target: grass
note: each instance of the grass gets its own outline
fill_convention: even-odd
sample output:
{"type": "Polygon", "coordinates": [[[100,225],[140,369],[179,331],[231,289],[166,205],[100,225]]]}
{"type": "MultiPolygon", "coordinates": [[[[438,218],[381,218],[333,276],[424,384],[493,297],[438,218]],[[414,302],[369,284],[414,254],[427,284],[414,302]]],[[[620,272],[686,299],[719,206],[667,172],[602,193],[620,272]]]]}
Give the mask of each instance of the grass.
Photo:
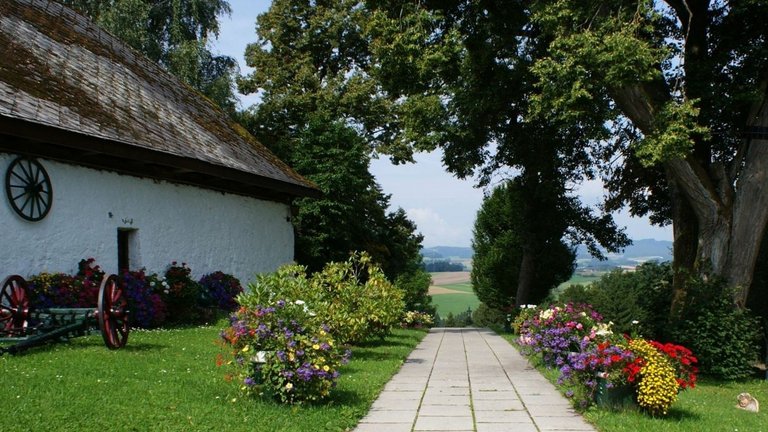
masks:
{"type": "MultiPolygon", "coordinates": [[[[590,406],[582,415],[601,432],[688,432],[693,431],[768,432],[768,414],[764,411],[757,413],[748,412],[735,408],[737,394],[747,392],[760,400],[768,401],[768,381],[761,379],[750,379],[739,381],[723,381],[701,378],[695,388],[681,392],[677,401],[666,416],[655,418],[637,409],[608,410],[590,406]]],[[[538,365],[537,369],[554,384],[559,374],[556,370],[538,365]]],[[[511,343],[515,336],[508,334],[501,335],[511,343]]]]}
{"type": "Polygon", "coordinates": [[[474,295],[474,291],[473,291],[471,282],[467,282],[465,283],[458,283],[454,284],[440,285],[440,287],[444,288],[463,292],[467,293],[472,294],[474,295]]]}
{"type": "Polygon", "coordinates": [[[117,351],[106,350],[98,333],[68,342],[34,349],[22,355],[0,357],[0,385],[3,390],[3,414],[0,418],[0,431],[104,431],[254,431],[342,431],[355,426],[388,380],[396,373],[405,358],[425,335],[424,331],[396,329],[388,338],[353,348],[352,361],[342,368],[338,384],[329,400],[315,405],[284,406],[270,400],[242,398],[235,383],[225,381],[226,368],[215,367],[215,356],[223,351],[215,344],[223,322],[216,326],[181,329],[132,332],[127,347],[117,351]]]}
{"type": "Polygon", "coordinates": [[[469,308],[474,311],[480,303],[480,302],[475,295],[461,294],[441,294],[432,296],[432,304],[436,306],[438,312],[443,319],[450,313],[456,314],[464,312],[469,308]]]}

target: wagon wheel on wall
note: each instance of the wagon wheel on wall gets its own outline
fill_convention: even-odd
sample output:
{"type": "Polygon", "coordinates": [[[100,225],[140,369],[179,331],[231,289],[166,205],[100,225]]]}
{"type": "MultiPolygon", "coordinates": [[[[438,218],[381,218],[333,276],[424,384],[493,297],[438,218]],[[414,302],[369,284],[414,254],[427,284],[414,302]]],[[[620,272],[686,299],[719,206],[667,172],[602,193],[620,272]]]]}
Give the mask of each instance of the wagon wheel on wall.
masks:
{"type": "Polygon", "coordinates": [[[129,313],[127,300],[123,288],[119,286],[117,275],[112,274],[104,278],[100,287],[98,301],[98,320],[100,329],[106,346],[111,349],[118,349],[125,346],[128,338],[129,330],[128,317],[129,313]]]}
{"type": "Polygon", "coordinates": [[[0,289],[0,334],[11,336],[21,336],[25,334],[28,325],[29,309],[29,300],[26,281],[20,276],[16,275],[6,277],[0,289]]]}

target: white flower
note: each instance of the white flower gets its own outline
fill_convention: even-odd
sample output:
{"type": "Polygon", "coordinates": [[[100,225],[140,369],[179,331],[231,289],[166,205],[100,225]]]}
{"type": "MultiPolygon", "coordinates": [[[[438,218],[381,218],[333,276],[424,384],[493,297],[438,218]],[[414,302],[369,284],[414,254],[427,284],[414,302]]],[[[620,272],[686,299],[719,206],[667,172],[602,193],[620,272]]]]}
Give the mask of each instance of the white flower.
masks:
{"type": "Polygon", "coordinates": [[[266,356],[267,352],[265,351],[260,351],[256,352],[256,355],[251,358],[251,361],[257,363],[266,363],[266,356]]]}
{"type": "Polygon", "coordinates": [[[638,320],[634,320],[630,323],[633,325],[638,325],[639,323],[639,321],[638,320]]]}
{"type": "Polygon", "coordinates": [[[614,323],[610,322],[607,324],[603,323],[599,323],[593,330],[594,330],[596,335],[605,336],[613,334],[611,327],[614,323]]]}
{"type": "Polygon", "coordinates": [[[151,287],[154,287],[155,286],[155,282],[153,281],[151,281],[150,284],[151,287]]]}
{"type": "Polygon", "coordinates": [[[302,300],[296,300],[294,303],[294,304],[299,305],[303,305],[306,303],[302,300]]]}

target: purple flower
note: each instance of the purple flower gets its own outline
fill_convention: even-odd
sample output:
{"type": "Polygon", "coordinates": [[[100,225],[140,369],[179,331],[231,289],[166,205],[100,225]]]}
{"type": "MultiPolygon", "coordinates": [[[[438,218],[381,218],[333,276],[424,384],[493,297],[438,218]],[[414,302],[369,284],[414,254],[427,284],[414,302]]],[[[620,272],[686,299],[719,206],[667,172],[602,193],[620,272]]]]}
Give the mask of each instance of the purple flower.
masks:
{"type": "Polygon", "coordinates": [[[244,379],[244,384],[247,386],[252,386],[256,384],[255,380],[249,376],[244,379]]]}

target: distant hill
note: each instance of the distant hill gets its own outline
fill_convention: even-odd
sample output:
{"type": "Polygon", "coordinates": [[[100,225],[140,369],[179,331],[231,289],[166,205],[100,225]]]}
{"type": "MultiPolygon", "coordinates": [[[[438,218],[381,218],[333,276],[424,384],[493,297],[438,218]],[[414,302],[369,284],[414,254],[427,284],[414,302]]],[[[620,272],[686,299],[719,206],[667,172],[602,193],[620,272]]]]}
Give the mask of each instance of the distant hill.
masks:
{"type": "MultiPolygon", "coordinates": [[[[634,266],[647,261],[656,261],[663,262],[672,260],[672,242],[651,239],[636,240],[621,253],[613,254],[606,254],[608,261],[600,261],[592,257],[585,246],[581,245],[577,248],[577,267],[584,269],[602,270],[614,268],[618,266],[634,266]]],[[[436,246],[437,247],[424,248],[421,252],[426,261],[435,261],[442,260],[449,261],[454,260],[471,259],[473,254],[472,247],[436,246]]]]}
{"type": "MultiPolygon", "coordinates": [[[[617,254],[607,254],[610,260],[623,258],[629,260],[655,257],[660,261],[672,261],[672,242],[652,239],[642,239],[640,240],[633,240],[632,244],[624,249],[624,251],[617,254]]],[[[577,249],[577,260],[592,258],[585,246],[581,245],[577,249]]]]}
{"type": "Polygon", "coordinates": [[[473,251],[471,247],[438,246],[435,247],[425,248],[421,251],[422,256],[426,258],[437,259],[443,258],[448,259],[448,258],[471,259],[473,255],[473,251]]]}

